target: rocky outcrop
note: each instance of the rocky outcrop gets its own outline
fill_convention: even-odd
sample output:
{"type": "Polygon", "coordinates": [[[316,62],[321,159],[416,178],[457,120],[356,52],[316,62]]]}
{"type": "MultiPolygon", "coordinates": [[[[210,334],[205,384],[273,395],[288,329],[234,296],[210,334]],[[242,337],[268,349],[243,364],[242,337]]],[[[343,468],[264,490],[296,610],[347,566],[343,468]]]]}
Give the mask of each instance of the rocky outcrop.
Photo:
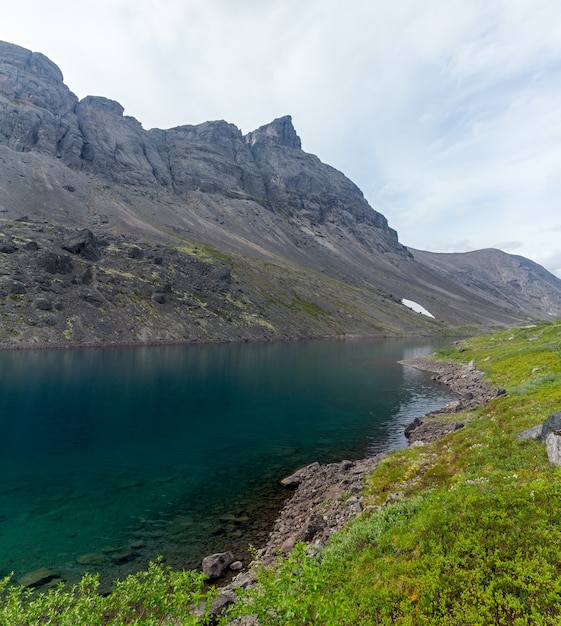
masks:
{"type": "Polygon", "coordinates": [[[70,166],[78,167],[81,142],[77,119],[75,111],[78,99],[64,84],[62,74],[58,67],[45,56],[4,42],[0,42],[0,143],[4,143],[14,150],[25,152],[33,150],[53,156],[59,156],[70,166]]]}
{"type": "Polygon", "coordinates": [[[279,118],[244,137],[234,125],[221,121],[146,132],[136,119],[125,115],[122,105],[107,98],[88,96],[80,101],[65,87],[61,70],[44,56],[0,41],[0,61],[2,69],[0,86],[4,110],[0,112],[0,139],[13,149],[21,151],[37,151],[56,156],[73,169],[84,171],[114,183],[166,189],[181,194],[192,191],[260,199],[272,211],[308,219],[312,225],[349,216],[344,222],[360,234],[359,224],[364,223],[379,231],[374,244],[381,250],[391,250],[406,255],[410,254],[398,242],[396,233],[388,227],[387,220],[369,206],[359,189],[341,173],[301,150],[301,141],[294,128],[290,116],[279,118]]]}
{"type": "Polygon", "coordinates": [[[322,466],[316,462],[298,470],[293,474],[280,482],[286,487],[296,489],[284,507],[274,526],[266,545],[259,553],[260,560],[266,564],[272,562],[280,551],[284,554],[289,553],[296,543],[304,541],[320,551],[332,533],[344,526],[346,522],[364,510],[364,500],[361,494],[364,486],[364,478],[376,468],[385,455],[376,455],[375,457],[354,461],[343,461],[322,466]]]}

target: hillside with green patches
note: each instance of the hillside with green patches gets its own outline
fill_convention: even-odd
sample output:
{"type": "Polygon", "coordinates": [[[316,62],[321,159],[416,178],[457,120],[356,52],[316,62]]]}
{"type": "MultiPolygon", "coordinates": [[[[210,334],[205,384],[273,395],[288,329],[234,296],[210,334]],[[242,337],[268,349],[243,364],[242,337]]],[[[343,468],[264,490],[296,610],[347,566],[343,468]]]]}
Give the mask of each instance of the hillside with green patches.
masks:
{"type": "Polygon", "coordinates": [[[440,353],[437,357],[463,363],[474,361],[492,383],[504,387],[508,393],[473,414],[455,416],[467,422],[466,427],[429,445],[414,447],[390,455],[370,477],[366,491],[372,509],[335,536],[319,558],[309,557],[302,546],[276,569],[262,569],[258,588],[245,593],[245,608],[236,607],[237,614],[257,613],[261,624],[408,624],[529,624],[559,624],[561,620],[561,515],[561,470],[549,463],[543,442],[517,439],[519,433],[542,422],[561,407],[561,323],[513,329],[499,334],[475,338],[440,353]]]}

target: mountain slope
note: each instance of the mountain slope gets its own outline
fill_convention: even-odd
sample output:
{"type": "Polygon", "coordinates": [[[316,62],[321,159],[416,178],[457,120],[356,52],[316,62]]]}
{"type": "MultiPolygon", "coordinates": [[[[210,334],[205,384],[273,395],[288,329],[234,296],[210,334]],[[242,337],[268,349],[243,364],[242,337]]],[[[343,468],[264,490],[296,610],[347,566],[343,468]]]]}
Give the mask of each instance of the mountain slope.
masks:
{"type": "Polygon", "coordinates": [[[402,245],[384,216],[372,209],[357,186],[339,172],[305,151],[288,115],[244,136],[234,125],[220,121],[147,131],[116,102],[91,95],[79,101],[64,83],[60,69],[43,55],[0,41],[0,299],[4,302],[0,341],[6,344],[123,341],[229,340],[348,334],[388,335],[417,333],[456,332],[465,327],[489,327],[557,317],[561,312],[561,281],[544,271],[532,273],[532,297],[519,297],[530,284],[519,276],[524,267],[503,252],[486,275],[449,270],[454,262],[437,263],[430,253],[412,252],[402,245]],[[414,299],[434,314],[434,321],[402,306],[401,298],[414,299]]]}
{"type": "Polygon", "coordinates": [[[538,317],[545,314],[555,318],[559,316],[558,279],[538,264],[522,256],[508,254],[496,249],[487,249],[462,253],[434,253],[410,249],[415,259],[449,279],[463,286],[474,294],[495,302],[499,306],[506,303],[514,309],[528,312],[538,317]]]}

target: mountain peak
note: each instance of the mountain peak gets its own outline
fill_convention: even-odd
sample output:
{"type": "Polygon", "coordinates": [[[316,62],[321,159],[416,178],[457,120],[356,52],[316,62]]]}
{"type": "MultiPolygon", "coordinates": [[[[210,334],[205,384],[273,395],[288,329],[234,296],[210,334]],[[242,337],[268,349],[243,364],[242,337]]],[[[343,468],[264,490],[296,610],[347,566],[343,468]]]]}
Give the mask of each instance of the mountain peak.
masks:
{"type": "Polygon", "coordinates": [[[4,73],[10,66],[19,70],[23,70],[29,74],[42,77],[47,77],[58,82],[63,82],[63,76],[59,67],[44,55],[5,41],[0,41],[0,70],[4,73]]]}
{"type": "Polygon", "coordinates": [[[301,140],[296,131],[293,125],[291,116],[287,115],[276,119],[269,123],[260,127],[256,130],[246,135],[246,142],[253,147],[256,143],[265,142],[269,143],[272,142],[285,147],[301,150],[301,140]]]}

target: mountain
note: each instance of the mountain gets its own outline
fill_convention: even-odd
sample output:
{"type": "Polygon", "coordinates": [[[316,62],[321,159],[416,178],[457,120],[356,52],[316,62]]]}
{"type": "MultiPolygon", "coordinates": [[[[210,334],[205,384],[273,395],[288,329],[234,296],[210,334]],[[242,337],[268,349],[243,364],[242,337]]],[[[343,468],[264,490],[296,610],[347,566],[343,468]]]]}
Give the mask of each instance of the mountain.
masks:
{"type": "Polygon", "coordinates": [[[102,97],[77,98],[64,83],[61,71],[46,56],[0,41],[0,301],[4,302],[0,341],[4,345],[117,342],[235,340],[344,335],[392,335],[450,333],[556,318],[561,314],[561,281],[530,261],[493,250],[459,255],[438,255],[405,248],[384,216],[372,209],[357,186],[338,171],[305,152],[289,115],[245,135],[231,123],[215,121],[163,130],[146,130],[116,102],[102,97]],[[402,304],[402,299],[414,300],[433,314],[435,319],[416,313],[402,304]]]}

